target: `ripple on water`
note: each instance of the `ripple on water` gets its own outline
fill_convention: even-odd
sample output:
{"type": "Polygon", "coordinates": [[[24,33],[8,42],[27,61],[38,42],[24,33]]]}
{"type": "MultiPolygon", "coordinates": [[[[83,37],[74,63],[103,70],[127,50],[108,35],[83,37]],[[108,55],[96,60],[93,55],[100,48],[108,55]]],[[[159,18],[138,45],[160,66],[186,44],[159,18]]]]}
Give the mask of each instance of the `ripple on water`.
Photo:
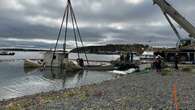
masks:
{"type": "Polygon", "coordinates": [[[45,92],[67,88],[71,88],[79,86],[84,85],[102,82],[102,81],[109,80],[114,78],[114,75],[108,72],[88,71],[82,71],[75,73],[65,73],[59,70],[60,69],[55,69],[52,73],[50,70],[52,69],[45,69],[44,71],[40,71],[40,69],[36,69],[32,70],[33,69],[27,69],[23,67],[23,61],[15,60],[17,61],[6,62],[8,61],[0,62],[0,70],[1,68],[0,75],[0,100],[5,99],[13,98],[27,95],[31,95],[36,93],[45,92]]]}

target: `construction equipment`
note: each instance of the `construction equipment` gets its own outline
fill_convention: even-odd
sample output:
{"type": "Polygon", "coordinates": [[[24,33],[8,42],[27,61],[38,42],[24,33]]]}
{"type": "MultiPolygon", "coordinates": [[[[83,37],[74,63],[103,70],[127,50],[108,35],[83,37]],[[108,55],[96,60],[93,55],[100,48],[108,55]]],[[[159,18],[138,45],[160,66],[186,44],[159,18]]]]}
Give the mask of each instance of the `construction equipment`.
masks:
{"type": "Polygon", "coordinates": [[[161,9],[164,15],[172,28],[179,40],[178,45],[176,46],[181,47],[186,46],[194,44],[195,40],[194,37],[195,39],[195,27],[188,21],[174,8],[165,0],[153,0],[154,4],[157,4],[161,9]],[[189,33],[189,38],[185,39],[181,37],[179,33],[169,17],[170,17],[177,23],[188,33],[189,33]]]}
{"type": "Polygon", "coordinates": [[[165,0],[153,0],[153,3],[158,5],[162,11],[165,17],[169,23],[177,37],[179,41],[177,44],[177,48],[172,50],[166,50],[162,52],[160,52],[161,56],[163,52],[163,57],[169,61],[173,61],[176,54],[179,54],[180,58],[180,60],[185,61],[194,61],[195,59],[195,50],[193,46],[195,43],[195,27],[188,21],[174,8],[165,0]],[[175,26],[174,25],[171,21],[170,17],[177,23],[189,34],[189,38],[182,38],[179,33],[175,26]]]}

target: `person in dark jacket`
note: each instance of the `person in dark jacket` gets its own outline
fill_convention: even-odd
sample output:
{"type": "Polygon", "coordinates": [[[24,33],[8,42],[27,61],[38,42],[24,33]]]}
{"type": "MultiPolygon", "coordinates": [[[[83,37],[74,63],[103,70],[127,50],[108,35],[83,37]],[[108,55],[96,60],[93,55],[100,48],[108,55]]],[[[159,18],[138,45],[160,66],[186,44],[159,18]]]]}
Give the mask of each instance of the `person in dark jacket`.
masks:
{"type": "Polygon", "coordinates": [[[123,54],[121,53],[120,57],[120,61],[123,62],[124,60],[125,59],[123,54]]]}
{"type": "Polygon", "coordinates": [[[158,72],[161,72],[161,58],[159,54],[156,58],[155,64],[156,68],[157,73],[158,72]]]}
{"type": "Polygon", "coordinates": [[[130,53],[128,52],[125,59],[126,62],[129,62],[130,57],[130,53]]]}
{"type": "Polygon", "coordinates": [[[174,60],[175,68],[176,70],[180,69],[178,68],[179,56],[177,53],[175,56],[175,62],[174,60]]]}
{"type": "Polygon", "coordinates": [[[77,61],[78,65],[82,67],[84,67],[84,62],[82,58],[78,58],[77,61]]]}

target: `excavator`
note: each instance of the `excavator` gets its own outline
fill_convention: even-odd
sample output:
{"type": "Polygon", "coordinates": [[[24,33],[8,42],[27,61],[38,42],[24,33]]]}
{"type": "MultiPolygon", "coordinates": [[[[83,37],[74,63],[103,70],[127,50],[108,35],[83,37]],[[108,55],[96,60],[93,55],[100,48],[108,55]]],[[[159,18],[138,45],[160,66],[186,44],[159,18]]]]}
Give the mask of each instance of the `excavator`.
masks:
{"type": "Polygon", "coordinates": [[[195,61],[195,27],[187,20],[170,4],[165,0],[153,0],[153,3],[158,5],[163,13],[168,22],[176,35],[178,39],[178,43],[176,44],[176,48],[171,50],[166,50],[159,53],[168,61],[173,61],[176,54],[179,54],[180,58],[180,60],[185,61],[195,61]],[[189,36],[188,38],[182,38],[174,24],[173,24],[171,20],[173,20],[190,35],[189,36]]]}
{"type": "Polygon", "coordinates": [[[195,36],[195,27],[188,21],[179,13],[177,12],[175,8],[174,8],[165,0],[153,0],[154,4],[157,4],[159,6],[163,13],[165,17],[169,23],[175,33],[178,38],[179,42],[178,41],[178,46],[181,47],[190,45],[194,43],[195,44],[194,40],[195,36]],[[171,21],[170,17],[177,22],[188,34],[189,32],[189,37],[191,38],[186,39],[182,38],[174,25],[171,21]]]}

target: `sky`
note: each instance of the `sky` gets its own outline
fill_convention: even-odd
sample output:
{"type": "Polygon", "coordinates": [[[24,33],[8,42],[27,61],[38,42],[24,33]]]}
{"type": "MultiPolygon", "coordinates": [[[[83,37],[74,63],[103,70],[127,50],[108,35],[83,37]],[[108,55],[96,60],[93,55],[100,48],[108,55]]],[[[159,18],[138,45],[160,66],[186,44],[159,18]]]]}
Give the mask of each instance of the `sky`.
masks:
{"type": "MultiPolygon", "coordinates": [[[[177,38],[163,15],[160,9],[157,5],[153,5],[153,0],[71,0],[76,16],[83,41],[85,46],[92,45],[121,44],[134,44],[132,43],[148,44],[152,46],[176,46],[177,38]]],[[[56,41],[65,6],[66,6],[67,0],[0,0],[0,47],[14,47],[37,48],[53,48],[56,41]]],[[[183,16],[195,26],[195,14],[194,16],[195,6],[194,8],[195,0],[167,0],[170,4],[180,12],[183,16]]],[[[67,43],[69,48],[74,48],[75,44],[73,35],[69,34],[67,43]]],[[[174,23],[179,30],[179,31],[183,38],[188,37],[188,33],[182,30],[178,24],[174,23]]],[[[71,25],[69,24],[69,31],[71,34],[72,30],[71,25]]],[[[63,34],[59,43],[62,44],[63,42],[63,34]]]]}

